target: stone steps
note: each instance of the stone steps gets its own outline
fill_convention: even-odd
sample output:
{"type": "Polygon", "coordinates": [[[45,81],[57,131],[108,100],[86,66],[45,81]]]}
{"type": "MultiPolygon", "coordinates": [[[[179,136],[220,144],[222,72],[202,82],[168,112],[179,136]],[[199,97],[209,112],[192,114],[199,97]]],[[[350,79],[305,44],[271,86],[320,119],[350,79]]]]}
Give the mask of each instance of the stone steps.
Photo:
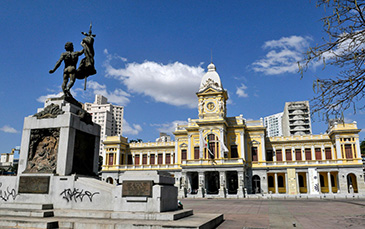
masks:
{"type": "Polygon", "coordinates": [[[167,212],[157,213],[132,212],[117,212],[111,211],[89,210],[82,210],[60,209],[55,209],[54,212],[55,217],[70,218],[84,218],[107,219],[121,219],[144,220],[176,220],[193,215],[193,210],[180,210],[167,212]]]}
{"type": "Polygon", "coordinates": [[[201,228],[203,229],[214,228],[220,224],[223,220],[223,214],[193,214],[193,210],[182,210],[158,213],[130,212],[122,212],[90,210],[58,209],[53,209],[53,204],[39,204],[17,203],[4,203],[0,205],[0,228],[46,229],[58,228],[69,229],[109,229],[148,228],[201,228]]]}

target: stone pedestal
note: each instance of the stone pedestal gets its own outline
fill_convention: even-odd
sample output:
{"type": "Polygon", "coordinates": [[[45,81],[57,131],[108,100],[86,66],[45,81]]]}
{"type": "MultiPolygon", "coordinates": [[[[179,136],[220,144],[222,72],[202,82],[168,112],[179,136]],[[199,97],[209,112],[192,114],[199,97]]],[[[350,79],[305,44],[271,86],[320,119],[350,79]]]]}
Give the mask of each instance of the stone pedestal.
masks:
{"type": "Polygon", "coordinates": [[[120,204],[116,205],[114,210],[121,211],[144,212],[161,212],[177,210],[177,189],[174,185],[175,180],[170,174],[157,171],[126,171],[122,177],[122,196],[120,204]]]}
{"type": "Polygon", "coordinates": [[[50,99],[45,102],[44,108],[39,109],[37,114],[25,118],[22,137],[18,173],[20,176],[33,175],[55,174],[64,176],[72,174],[91,175],[97,174],[99,144],[100,138],[100,126],[92,123],[90,114],[83,110],[79,104],[75,100],[71,103],[61,99],[50,99]]]}

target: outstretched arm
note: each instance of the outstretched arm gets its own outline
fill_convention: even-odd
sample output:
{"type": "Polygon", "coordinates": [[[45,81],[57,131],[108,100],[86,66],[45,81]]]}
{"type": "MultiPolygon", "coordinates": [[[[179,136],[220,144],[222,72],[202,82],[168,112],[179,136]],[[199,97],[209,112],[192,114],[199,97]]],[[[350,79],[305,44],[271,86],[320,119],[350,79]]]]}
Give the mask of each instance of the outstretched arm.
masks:
{"type": "Polygon", "coordinates": [[[56,62],[55,66],[51,71],[50,69],[49,73],[52,73],[50,74],[54,73],[61,64],[64,59],[64,54],[61,54],[61,55],[60,59],[56,62]]]}

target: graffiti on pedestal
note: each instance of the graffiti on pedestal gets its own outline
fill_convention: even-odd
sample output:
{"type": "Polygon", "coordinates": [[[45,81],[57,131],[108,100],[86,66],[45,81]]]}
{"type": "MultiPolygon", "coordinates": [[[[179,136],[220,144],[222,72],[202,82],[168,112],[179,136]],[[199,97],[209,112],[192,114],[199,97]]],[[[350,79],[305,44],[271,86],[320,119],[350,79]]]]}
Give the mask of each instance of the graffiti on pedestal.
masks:
{"type": "Polygon", "coordinates": [[[60,196],[68,202],[73,201],[77,202],[78,201],[82,202],[85,196],[90,202],[92,202],[93,196],[101,193],[97,192],[95,192],[93,193],[89,191],[84,191],[82,188],[81,192],[79,189],[74,188],[73,190],[69,188],[68,189],[64,189],[64,191],[60,193],[60,196]]]}
{"type": "Polygon", "coordinates": [[[12,189],[11,190],[8,186],[6,189],[1,189],[2,185],[1,181],[0,184],[0,199],[4,201],[8,201],[11,197],[14,201],[15,199],[17,195],[17,194],[14,188],[12,189]]]}

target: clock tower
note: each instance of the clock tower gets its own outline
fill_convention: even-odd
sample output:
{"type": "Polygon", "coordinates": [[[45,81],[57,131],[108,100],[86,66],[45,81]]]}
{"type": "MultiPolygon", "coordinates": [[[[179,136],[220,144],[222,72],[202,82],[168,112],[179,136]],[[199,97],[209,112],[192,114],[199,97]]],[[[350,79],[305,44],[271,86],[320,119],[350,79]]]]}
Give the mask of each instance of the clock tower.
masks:
{"type": "Polygon", "coordinates": [[[228,98],[227,91],[223,89],[223,87],[219,76],[213,63],[208,65],[208,71],[202,78],[199,90],[197,94],[199,101],[199,107],[198,105],[199,113],[199,120],[210,120],[225,119],[226,115],[226,102],[228,98]]]}

